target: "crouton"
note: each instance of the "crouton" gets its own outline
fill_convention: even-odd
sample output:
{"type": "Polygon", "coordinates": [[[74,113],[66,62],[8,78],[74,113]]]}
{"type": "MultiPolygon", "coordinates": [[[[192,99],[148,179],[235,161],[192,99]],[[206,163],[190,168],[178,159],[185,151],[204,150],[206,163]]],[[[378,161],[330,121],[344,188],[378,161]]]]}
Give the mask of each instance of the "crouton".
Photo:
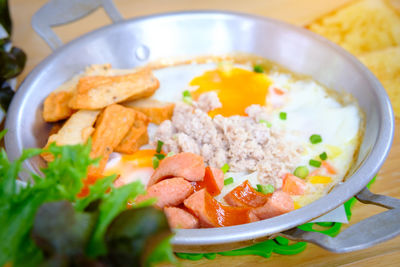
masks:
{"type": "Polygon", "coordinates": [[[165,120],[171,119],[175,105],[174,103],[164,102],[159,101],[154,99],[150,99],[142,99],[134,101],[126,102],[122,103],[122,105],[130,107],[143,113],[148,116],[151,122],[157,124],[161,124],[165,120]]]}
{"type": "Polygon", "coordinates": [[[159,87],[159,82],[149,69],[144,69],[133,73],[124,75],[112,76],[93,76],[83,77],[78,81],[77,89],[69,103],[70,108],[75,109],[100,109],[112,104],[151,96],[159,87]]]}
{"type": "Polygon", "coordinates": [[[74,110],[69,107],[69,102],[72,97],[80,78],[87,76],[98,75],[111,75],[111,64],[97,65],[96,64],[88,66],[83,74],[76,75],[71,79],[61,85],[51,93],[47,97],[44,102],[43,117],[46,122],[55,122],[61,120],[67,119],[73,114],[74,110]]]}
{"type": "Polygon", "coordinates": [[[105,108],[100,115],[96,123],[93,135],[92,149],[90,155],[93,158],[101,157],[100,163],[97,167],[93,166],[90,166],[88,172],[88,177],[99,177],[101,176],[107,162],[109,156],[128,132],[134,123],[135,111],[117,104],[113,104],[105,108]]]}
{"type": "MultiPolygon", "coordinates": [[[[84,144],[94,130],[93,126],[100,111],[94,110],[95,111],[81,110],[73,114],[65,123],[59,130],[57,133],[50,135],[46,147],[51,143],[55,142],[58,145],[67,145],[84,144]]],[[[44,153],[42,156],[46,161],[52,161],[53,159],[52,155],[44,153]]]]}
{"type": "Polygon", "coordinates": [[[135,119],[133,125],[128,132],[121,142],[114,150],[115,151],[120,153],[131,154],[135,153],[143,145],[147,144],[149,140],[147,128],[149,121],[148,117],[139,111],[135,111],[135,119]]]}

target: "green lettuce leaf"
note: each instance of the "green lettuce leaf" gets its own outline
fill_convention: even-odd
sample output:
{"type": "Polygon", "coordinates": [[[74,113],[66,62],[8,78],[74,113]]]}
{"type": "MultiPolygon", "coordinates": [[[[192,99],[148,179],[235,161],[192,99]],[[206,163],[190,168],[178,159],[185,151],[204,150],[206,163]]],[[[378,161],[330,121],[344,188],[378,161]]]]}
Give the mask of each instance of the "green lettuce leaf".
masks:
{"type": "Polygon", "coordinates": [[[137,181],[118,188],[113,188],[109,194],[103,196],[101,203],[99,207],[99,216],[98,221],[94,229],[94,231],[86,252],[90,256],[95,257],[106,253],[106,247],[104,241],[104,235],[106,231],[108,226],[115,217],[121,212],[126,209],[127,203],[130,199],[134,199],[138,195],[144,193],[144,187],[141,182],[137,181]]]}

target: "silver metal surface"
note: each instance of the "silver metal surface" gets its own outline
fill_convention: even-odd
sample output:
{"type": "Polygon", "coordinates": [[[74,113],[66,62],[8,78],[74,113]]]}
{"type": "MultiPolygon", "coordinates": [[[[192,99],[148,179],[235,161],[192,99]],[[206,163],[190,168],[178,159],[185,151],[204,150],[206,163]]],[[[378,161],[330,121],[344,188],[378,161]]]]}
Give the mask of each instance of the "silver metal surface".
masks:
{"type": "Polygon", "coordinates": [[[34,14],[32,18],[32,27],[54,51],[63,44],[59,37],[51,29],[52,26],[57,26],[71,22],[86,16],[101,6],[103,6],[104,9],[113,22],[117,22],[123,19],[121,15],[115,7],[113,2],[110,0],[84,0],[86,1],[78,0],[51,0],[47,3],[34,14]]]}
{"type": "MultiPolygon", "coordinates": [[[[242,14],[215,12],[183,12],[138,18],[116,23],[85,35],[63,46],[37,66],[22,84],[14,98],[9,110],[6,126],[9,130],[5,142],[9,156],[13,159],[19,156],[23,148],[34,147],[42,147],[46,142],[50,126],[43,121],[41,114],[43,100],[54,89],[90,64],[110,63],[117,68],[129,68],[162,58],[190,57],[209,55],[221,55],[233,52],[251,53],[271,60],[295,72],[308,75],[330,88],[351,93],[358,101],[366,116],[365,133],[358,157],[348,177],[344,183],[337,186],[326,196],[302,208],[283,215],[266,220],[238,226],[208,229],[178,230],[173,240],[175,251],[188,252],[221,251],[246,246],[307,222],[337,207],[361,191],[379,170],[387,155],[391,146],[394,128],[394,118],[389,99],[384,89],[374,76],[355,58],[341,48],[325,39],[306,30],[275,20],[242,14]]],[[[38,157],[25,163],[24,167],[29,171],[37,172],[44,162],[38,157]]],[[[29,176],[25,173],[22,177],[27,180],[29,176]]]]}
{"type": "Polygon", "coordinates": [[[392,238],[400,234],[400,200],[387,196],[372,194],[366,187],[355,197],[360,201],[367,204],[372,204],[388,208],[389,210],[370,217],[359,222],[342,231],[339,235],[334,238],[317,232],[307,232],[300,229],[296,228],[283,232],[282,235],[292,240],[312,242],[332,252],[339,253],[349,252],[366,248],[387,240],[392,238]]]}

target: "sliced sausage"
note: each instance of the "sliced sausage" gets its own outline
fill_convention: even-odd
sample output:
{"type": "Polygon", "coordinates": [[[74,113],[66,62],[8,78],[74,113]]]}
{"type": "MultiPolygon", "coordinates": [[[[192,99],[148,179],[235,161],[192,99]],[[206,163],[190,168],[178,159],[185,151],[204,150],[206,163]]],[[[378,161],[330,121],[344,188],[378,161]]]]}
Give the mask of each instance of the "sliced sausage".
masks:
{"type": "Polygon", "coordinates": [[[152,186],[147,189],[147,193],[144,195],[140,195],[136,198],[136,202],[139,203],[150,198],[156,197],[157,201],[155,206],[159,208],[163,208],[166,206],[176,206],[180,204],[189,196],[193,193],[193,187],[189,182],[182,178],[178,177],[179,178],[173,178],[164,180],[152,186]]]}
{"type": "Polygon", "coordinates": [[[289,194],[280,190],[279,191],[275,191],[265,204],[263,206],[253,209],[253,213],[261,220],[274,217],[291,211],[294,210],[294,203],[292,199],[289,194]]]}
{"type": "Polygon", "coordinates": [[[256,191],[250,184],[248,180],[247,180],[235,188],[226,195],[225,195],[224,199],[228,204],[232,206],[245,207],[259,207],[264,205],[268,200],[271,194],[267,195],[256,191]]]}
{"type": "Polygon", "coordinates": [[[184,201],[184,205],[196,215],[199,219],[202,227],[216,227],[229,226],[243,224],[251,222],[254,220],[250,214],[250,208],[244,207],[235,207],[225,206],[220,203],[213,198],[205,189],[201,190],[196,192],[184,201]]]}
{"type": "Polygon", "coordinates": [[[211,171],[213,175],[213,178],[215,182],[219,189],[219,191],[221,191],[224,185],[224,174],[222,170],[218,168],[212,167],[210,167],[211,171]]]}
{"type": "Polygon", "coordinates": [[[195,182],[193,184],[195,191],[198,191],[204,188],[213,196],[215,196],[219,195],[224,185],[224,174],[221,169],[210,167],[206,167],[205,171],[205,175],[203,181],[195,182]]]}
{"type": "Polygon", "coordinates": [[[190,213],[184,210],[184,209],[173,207],[164,207],[164,212],[167,218],[169,224],[171,228],[177,228],[188,229],[199,228],[199,220],[194,216],[190,213]]]}
{"type": "Polygon", "coordinates": [[[160,162],[159,167],[155,171],[149,180],[148,187],[154,184],[163,179],[171,177],[182,177],[190,181],[199,181],[203,180],[205,172],[205,166],[204,161],[202,157],[193,153],[188,152],[184,152],[168,157],[167,157],[160,162]]]}

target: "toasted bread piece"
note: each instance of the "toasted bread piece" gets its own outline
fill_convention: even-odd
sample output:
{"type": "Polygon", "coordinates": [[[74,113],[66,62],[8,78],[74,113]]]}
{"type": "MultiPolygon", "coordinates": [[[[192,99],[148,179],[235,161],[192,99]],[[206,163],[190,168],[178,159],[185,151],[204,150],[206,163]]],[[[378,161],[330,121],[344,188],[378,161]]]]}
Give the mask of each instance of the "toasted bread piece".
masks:
{"type": "Polygon", "coordinates": [[[48,95],[44,102],[43,117],[46,122],[55,122],[61,120],[67,119],[73,114],[74,110],[69,107],[69,102],[72,97],[80,78],[85,76],[100,75],[110,75],[111,65],[109,64],[102,65],[92,65],[88,66],[83,74],[76,75],[71,79],[59,86],[58,88],[48,95]]]}
{"type": "Polygon", "coordinates": [[[151,122],[157,124],[161,124],[165,120],[171,119],[175,105],[174,103],[167,102],[163,102],[153,99],[146,98],[148,99],[143,99],[121,103],[125,106],[130,107],[143,113],[148,116],[151,122]]]}
{"type": "Polygon", "coordinates": [[[70,108],[75,109],[100,109],[112,104],[122,102],[128,100],[132,100],[150,96],[159,88],[159,82],[149,69],[144,69],[130,74],[114,76],[93,76],[83,77],[78,81],[77,89],[69,103],[70,108]]]}
{"type": "Polygon", "coordinates": [[[388,47],[400,45],[400,18],[396,12],[395,5],[396,1],[368,0],[362,0],[341,9],[314,22],[308,26],[309,29],[323,36],[340,45],[355,55],[359,55],[376,50],[384,49],[388,47]]]}
{"type": "MultiPolygon", "coordinates": [[[[67,145],[84,144],[87,140],[94,130],[93,126],[100,111],[94,110],[91,111],[87,110],[79,110],[71,116],[59,130],[57,133],[50,135],[46,147],[51,143],[55,142],[58,145],[67,145]]],[[[47,161],[53,161],[53,156],[45,153],[41,156],[47,161]]]]}
{"type": "Polygon", "coordinates": [[[111,64],[94,64],[86,67],[85,72],[74,76],[74,77],[61,85],[51,93],[47,97],[44,102],[44,106],[43,117],[45,121],[49,122],[53,122],[66,119],[72,115],[74,111],[73,109],[69,107],[69,103],[75,91],[80,78],[88,76],[102,75],[105,76],[121,75],[135,72],[131,69],[111,69],[111,64]]]}
{"type": "Polygon", "coordinates": [[[72,92],[66,91],[62,91],[58,92],[53,92],[49,94],[49,96],[45,99],[43,113],[43,117],[46,122],[54,122],[65,119],[69,117],[73,114],[74,110],[70,108],[68,104],[73,95],[72,92]]]}
{"type": "Polygon", "coordinates": [[[396,117],[400,118],[400,46],[389,48],[383,50],[371,52],[358,57],[377,77],[383,85],[387,92],[391,101],[395,115],[396,117]]]}
{"type": "Polygon", "coordinates": [[[99,177],[101,176],[107,162],[109,156],[122,140],[134,123],[135,116],[135,112],[133,109],[127,108],[117,104],[113,104],[105,108],[100,115],[96,123],[93,135],[92,149],[90,155],[93,158],[102,157],[98,166],[90,166],[88,172],[88,177],[99,177]]]}
{"type": "Polygon", "coordinates": [[[140,112],[135,110],[135,120],[132,126],[119,145],[115,149],[114,151],[127,154],[132,154],[136,152],[143,145],[147,144],[149,140],[148,135],[147,128],[149,121],[147,116],[140,112]]]}

